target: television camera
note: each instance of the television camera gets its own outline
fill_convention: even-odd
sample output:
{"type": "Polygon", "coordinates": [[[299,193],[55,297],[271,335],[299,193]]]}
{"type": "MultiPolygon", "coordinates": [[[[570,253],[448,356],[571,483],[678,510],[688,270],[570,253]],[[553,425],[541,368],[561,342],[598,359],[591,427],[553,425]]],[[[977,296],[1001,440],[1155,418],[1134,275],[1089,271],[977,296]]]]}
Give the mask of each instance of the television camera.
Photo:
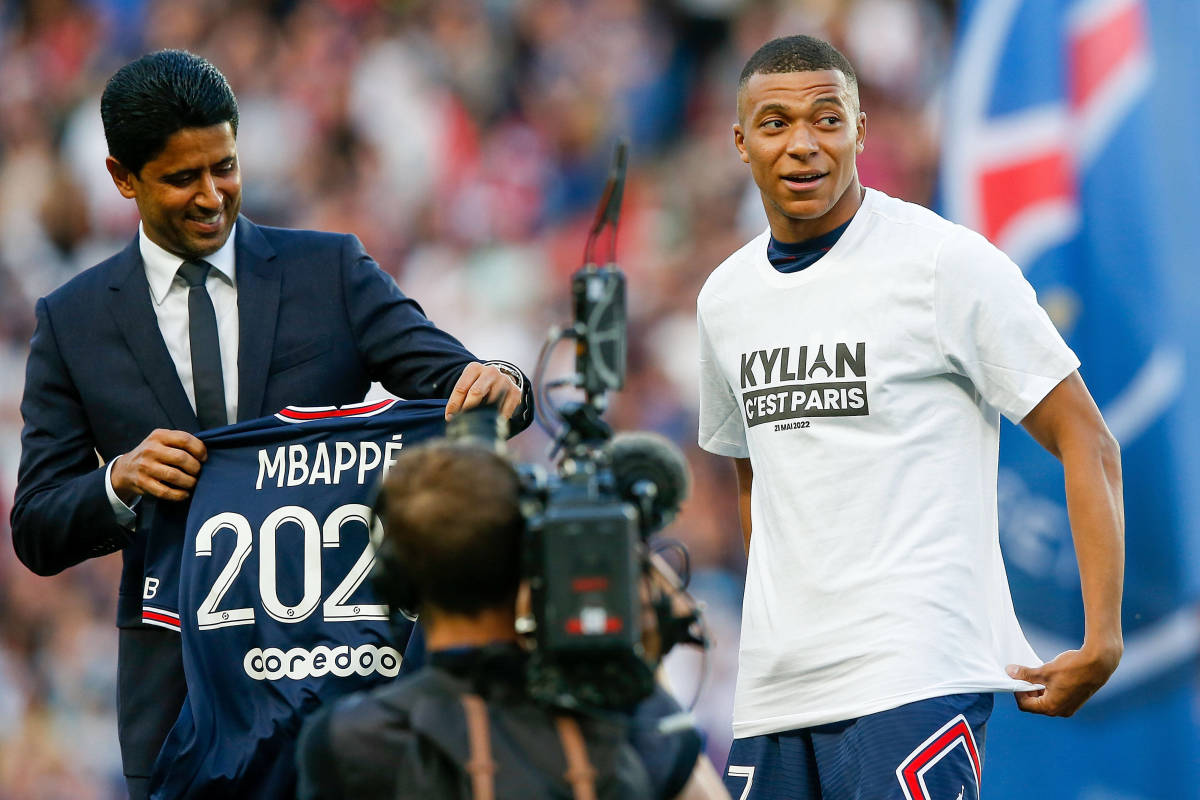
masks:
{"type": "MultiPolygon", "coordinates": [[[[683,453],[665,437],[647,432],[614,434],[602,417],[609,393],[624,387],[627,351],[626,280],[615,260],[616,238],[627,163],[627,145],[618,141],[608,180],[586,242],[583,263],[570,280],[574,322],[569,327],[551,330],[534,375],[539,423],[553,439],[554,470],[528,464],[516,465],[522,481],[522,509],[528,523],[522,571],[530,589],[531,611],[518,624],[534,643],[528,673],[530,694],[541,703],[570,708],[618,709],[628,707],[653,692],[655,669],[667,651],[680,642],[708,645],[699,610],[686,593],[687,555],[681,544],[670,543],[683,557],[678,573],[650,546],[649,537],[672,520],[689,488],[689,475],[683,453]],[[575,341],[575,373],[547,384],[543,376],[555,347],[566,339],[575,341]],[[571,386],[583,397],[555,405],[550,391],[571,386]],[[607,245],[607,257],[600,263],[595,251],[602,237],[607,245]]],[[[481,408],[457,415],[447,426],[448,438],[479,441],[503,452],[507,422],[492,408],[481,408]]]]}

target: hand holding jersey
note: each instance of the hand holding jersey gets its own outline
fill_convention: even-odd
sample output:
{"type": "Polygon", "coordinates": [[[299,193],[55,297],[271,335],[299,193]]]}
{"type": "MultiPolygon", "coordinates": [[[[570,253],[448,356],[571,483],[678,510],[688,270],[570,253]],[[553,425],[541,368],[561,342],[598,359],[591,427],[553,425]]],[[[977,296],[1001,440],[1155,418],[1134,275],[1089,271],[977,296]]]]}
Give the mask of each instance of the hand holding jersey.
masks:
{"type": "MultiPolygon", "coordinates": [[[[181,501],[189,498],[206,457],[205,445],[197,437],[185,431],[156,429],[133,450],[114,459],[111,475],[111,485],[117,497],[128,506],[137,496],[145,495],[169,501],[181,501]]],[[[472,362],[465,367],[453,389],[446,406],[445,418],[449,420],[453,415],[483,405],[496,405],[505,418],[510,418],[522,401],[521,373],[514,369],[506,371],[495,365],[472,362]]]]}
{"type": "Polygon", "coordinates": [[[367,579],[376,557],[368,529],[372,491],[405,447],[444,431],[443,402],[387,400],[332,409],[285,409],[276,415],[204,433],[209,456],[190,504],[155,504],[147,551],[142,623],[180,633],[188,698],[159,755],[150,784],[152,797],[179,799],[231,794],[239,797],[280,798],[294,796],[295,776],[292,752],[302,716],[344,694],[387,681],[399,674],[404,641],[393,641],[386,608],[367,579]]]}
{"type": "Polygon", "coordinates": [[[110,475],[111,485],[117,497],[128,506],[137,496],[145,495],[169,501],[181,501],[190,496],[207,455],[204,444],[192,434],[178,430],[156,429],[149,434],[135,449],[114,459],[110,475]]]}
{"type": "Polygon", "coordinates": [[[497,407],[501,416],[508,420],[522,401],[522,374],[514,367],[474,362],[466,366],[456,383],[447,402],[445,415],[446,421],[461,412],[485,405],[493,405],[497,407]]]}

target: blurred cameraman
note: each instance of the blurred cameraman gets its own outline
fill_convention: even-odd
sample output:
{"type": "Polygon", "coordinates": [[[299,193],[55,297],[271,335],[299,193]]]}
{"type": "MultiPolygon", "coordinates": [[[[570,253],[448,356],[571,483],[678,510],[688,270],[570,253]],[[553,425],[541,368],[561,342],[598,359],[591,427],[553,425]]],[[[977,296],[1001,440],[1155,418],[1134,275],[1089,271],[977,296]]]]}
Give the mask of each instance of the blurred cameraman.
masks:
{"type": "Polygon", "coordinates": [[[680,709],[661,689],[629,715],[592,716],[548,709],[531,700],[526,689],[526,656],[515,633],[517,595],[521,579],[521,547],[524,530],[518,474],[506,459],[480,445],[443,441],[404,451],[385,481],[379,510],[386,534],[379,551],[381,582],[394,608],[420,607],[430,663],[412,675],[368,693],[353,695],[316,713],[305,725],[298,750],[301,800],[397,798],[622,798],[728,798],[716,773],[702,752],[699,734],[691,728],[659,734],[656,723],[680,709]]]}

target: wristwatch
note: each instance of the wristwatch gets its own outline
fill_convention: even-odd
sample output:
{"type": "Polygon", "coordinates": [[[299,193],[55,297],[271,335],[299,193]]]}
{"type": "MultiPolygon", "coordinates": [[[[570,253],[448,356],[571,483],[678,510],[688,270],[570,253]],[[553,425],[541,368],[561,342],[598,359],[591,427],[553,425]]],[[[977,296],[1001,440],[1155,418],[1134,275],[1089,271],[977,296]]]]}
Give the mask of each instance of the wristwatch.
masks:
{"type": "Polygon", "coordinates": [[[496,360],[482,362],[486,365],[495,367],[513,382],[519,391],[524,391],[524,376],[520,369],[508,362],[496,360]]]}

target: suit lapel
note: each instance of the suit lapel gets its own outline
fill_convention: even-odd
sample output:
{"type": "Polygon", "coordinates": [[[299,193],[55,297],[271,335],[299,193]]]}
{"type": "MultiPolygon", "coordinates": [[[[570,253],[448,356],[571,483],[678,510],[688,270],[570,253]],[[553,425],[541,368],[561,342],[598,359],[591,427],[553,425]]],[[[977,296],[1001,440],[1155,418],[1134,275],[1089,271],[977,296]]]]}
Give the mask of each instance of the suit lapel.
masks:
{"type": "Polygon", "coordinates": [[[280,295],[281,267],[275,260],[275,252],[258,228],[243,216],[238,219],[236,246],[237,299],[239,320],[238,391],[238,421],[253,419],[265,413],[262,408],[274,340],[280,295]]]}
{"type": "Polygon", "coordinates": [[[121,253],[114,266],[110,279],[108,301],[114,319],[145,380],[164,409],[173,427],[192,432],[198,430],[198,422],[163,339],[152,303],[136,236],[132,243],[121,253]]]}

